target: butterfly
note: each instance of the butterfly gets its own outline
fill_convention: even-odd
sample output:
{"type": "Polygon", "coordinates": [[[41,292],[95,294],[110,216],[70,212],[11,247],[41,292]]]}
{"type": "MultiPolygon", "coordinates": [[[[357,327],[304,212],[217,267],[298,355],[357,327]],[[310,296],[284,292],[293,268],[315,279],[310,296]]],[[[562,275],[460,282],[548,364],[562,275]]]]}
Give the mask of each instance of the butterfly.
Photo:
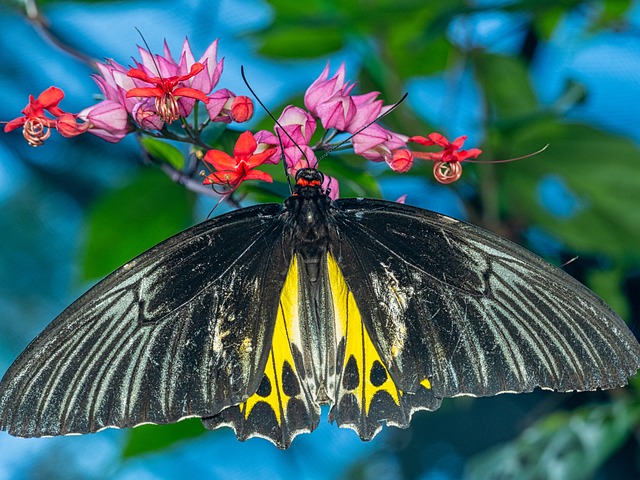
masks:
{"type": "Polygon", "coordinates": [[[356,431],[363,440],[371,440],[384,424],[407,428],[415,410],[437,410],[443,398],[461,395],[487,396],[505,392],[527,392],[537,387],[566,392],[623,386],[640,366],[640,346],[622,319],[597,296],[569,275],[515,244],[475,226],[408,205],[372,199],[330,199],[322,189],[323,175],[307,167],[298,171],[293,194],[283,203],[248,207],[208,220],[164,241],[115,271],[72,304],[37,336],[11,366],[0,383],[0,428],[16,436],[33,437],[94,432],[110,427],[131,427],[144,423],[168,424],[189,417],[199,417],[207,428],[232,427],[240,441],[258,435],[285,449],[296,435],[314,430],[320,421],[321,405],[330,405],[329,420],[356,431]]]}

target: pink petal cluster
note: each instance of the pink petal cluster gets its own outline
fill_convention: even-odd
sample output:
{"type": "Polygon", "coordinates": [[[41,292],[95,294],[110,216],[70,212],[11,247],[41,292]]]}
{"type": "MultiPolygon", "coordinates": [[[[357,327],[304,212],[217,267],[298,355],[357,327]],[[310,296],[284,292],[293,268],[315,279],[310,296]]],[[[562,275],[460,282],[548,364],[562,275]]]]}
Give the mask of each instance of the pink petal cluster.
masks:
{"type": "Polygon", "coordinates": [[[165,41],[163,55],[152,55],[145,49],[139,46],[140,61],[134,59],[135,68],[129,69],[112,60],[98,66],[100,74],[93,77],[107,100],[118,103],[123,106],[138,126],[145,130],[161,130],[163,126],[178,117],[187,117],[192,111],[196,101],[202,101],[206,104],[210,119],[214,121],[247,121],[253,112],[253,107],[248,107],[245,100],[242,107],[234,107],[235,94],[225,89],[212,92],[219,80],[223,70],[224,60],[217,61],[217,39],[210,44],[197,62],[186,38],[178,62],[174,59],[168,46],[165,41]],[[171,105],[175,106],[175,112],[167,115],[165,107],[171,112],[171,105]]]}
{"type": "Polygon", "coordinates": [[[354,84],[345,81],[345,67],[343,63],[335,74],[329,79],[329,63],[321,74],[306,91],[304,99],[305,105],[314,117],[319,119],[325,129],[333,128],[339,131],[353,134],[352,143],[355,153],[373,161],[385,161],[394,169],[393,151],[400,148],[405,148],[408,137],[390,131],[374,122],[391,107],[383,107],[383,101],[378,99],[379,92],[371,92],[361,95],[351,95],[354,84]]]}
{"type": "Polygon", "coordinates": [[[309,144],[317,126],[316,122],[310,114],[303,109],[290,105],[284,109],[275,128],[275,134],[266,130],[259,131],[255,136],[262,149],[275,148],[273,156],[269,159],[269,163],[277,163],[281,157],[284,157],[288,173],[293,176],[301,168],[316,168],[318,164],[314,151],[309,144]]]}

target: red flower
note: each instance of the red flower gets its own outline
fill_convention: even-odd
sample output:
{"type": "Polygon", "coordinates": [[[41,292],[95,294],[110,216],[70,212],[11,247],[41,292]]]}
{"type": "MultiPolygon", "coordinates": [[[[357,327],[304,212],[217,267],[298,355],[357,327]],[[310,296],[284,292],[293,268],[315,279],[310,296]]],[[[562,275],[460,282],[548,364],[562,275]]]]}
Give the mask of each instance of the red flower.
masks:
{"type": "Polygon", "coordinates": [[[434,168],[434,177],[441,183],[446,184],[454,182],[459,179],[462,173],[462,167],[459,162],[469,159],[474,159],[482,153],[481,149],[474,148],[467,150],[460,150],[468,136],[462,136],[457,138],[452,142],[446,139],[443,135],[433,132],[426,137],[420,136],[409,137],[408,141],[418,143],[422,145],[429,146],[437,145],[443,149],[439,152],[412,152],[414,157],[424,159],[435,161],[434,168]]]}
{"type": "Polygon", "coordinates": [[[412,152],[406,149],[393,150],[391,158],[387,160],[387,162],[393,171],[400,173],[404,173],[410,170],[413,164],[413,156],[412,152]]]}
{"type": "Polygon", "coordinates": [[[46,116],[46,111],[55,117],[67,114],[57,106],[64,97],[64,93],[61,89],[52,86],[48,88],[39,95],[37,99],[34,99],[33,95],[29,95],[29,103],[22,111],[24,117],[19,117],[8,122],[5,126],[4,131],[9,132],[23,126],[23,136],[31,146],[41,146],[50,135],[52,129],[56,129],[57,119],[46,116]]]}
{"type": "Polygon", "coordinates": [[[243,96],[237,96],[233,101],[231,107],[231,118],[236,122],[241,123],[249,120],[252,116],[254,111],[254,107],[253,103],[249,97],[243,96]]]}
{"type": "Polygon", "coordinates": [[[240,185],[243,181],[250,180],[260,180],[272,183],[272,177],[265,172],[259,171],[254,169],[269,159],[277,149],[273,148],[256,154],[257,143],[252,133],[248,131],[241,134],[234,148],[234,155],[233,157],[222,151],[216,150],[209,150],[204,157],[204,161],[210,164],[217,170],[208,175],[204,180],[204,184],[214,184],[227,185],[234,188],[240,185]]]}
{"type": "Polygon", "coordinates": [[[135,97],[154,97],[155,101],[156,111],[165,122],[170,123],[174,121],[180,117],[179,108],[177,97],[186,97],[195,99],[207,103],[208,101],[206,94],[199,90],[188,87],[179,86],[179,83],[187,80],[193,77],[199,73],[205,68],[203,64],[197,62],[192,65],[188,74],[180,76],[173,76],[166,78],[151,76],[141,69],[135,68],[130,69],[126,76],[154,85],[154,87],[138,87],[128,90],[126,94],[126,98],[135,97]]]}
{"type": "Polygon", "coordinates": [[[461,136],[457,138],[452,142],[448,141],[443,135],[434,132],[428,135],[428,137],[418,136],[411,137],[407,140],[427,146],[438,145],[444,149],[440,152],[429,152],[418,155],[414,155],[419,158],[423,158],[437,161],[450,162],[461,162],[470,158],[475,158],[483,152],[479,149],[475,148],[468,150],[460,150],[468,136],[461,136]]]}

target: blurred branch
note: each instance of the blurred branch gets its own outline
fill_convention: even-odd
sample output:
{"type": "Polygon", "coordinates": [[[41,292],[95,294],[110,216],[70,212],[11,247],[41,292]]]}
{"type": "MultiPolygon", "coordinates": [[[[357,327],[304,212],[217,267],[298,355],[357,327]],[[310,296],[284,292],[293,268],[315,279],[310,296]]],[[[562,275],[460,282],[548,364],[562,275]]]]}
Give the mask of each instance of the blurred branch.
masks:
{"type": "Polygon", "coordinates": [[[48,41],[57,48],[66,53],[70,56],[94,68],[96,61],[90,56],[73,47],[59,38],[50,28],[50,23],[46,17],[42,14],[37,5],[36,0],[24,0],[24,13],[30,22],[42,37],[48,41]]]}

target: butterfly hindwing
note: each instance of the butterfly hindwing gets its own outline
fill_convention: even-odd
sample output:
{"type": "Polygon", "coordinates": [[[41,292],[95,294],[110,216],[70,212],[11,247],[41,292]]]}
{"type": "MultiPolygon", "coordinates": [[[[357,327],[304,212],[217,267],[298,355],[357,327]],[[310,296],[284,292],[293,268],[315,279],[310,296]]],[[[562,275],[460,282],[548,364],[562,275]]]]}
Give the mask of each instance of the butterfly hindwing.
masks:
{"type": "Polygon", "coordinates": [[[328,269],[332,295],[338,345],[336,359],[338,376],[335,385],[335,398],[329,417],[331,421],[336,421],[339,426],[349,427],[356,431],[363,440],[370,440],[381,428],[383,423],[406,428],[409,424],[413,411],[420,409],[436,410],[439,406],[441,401],[434,396],[427,379],[423,379],[419,389],[413,393],[403,392],[394,381],[372,341],[352,293],[346,283],[341,271],[332,255],[328,256],[328,269]]]}
{"type": "Polygon", "coordinates": [[[563,391],[609,388],[624,385],[640,366],[640,346],[622,320],[600,299],[574,279],[521,247],[481,229],[429,211],[386,201],[349,199],[336,201],[335,220],[342,242],[332,245],[332,252],[354,297],[374,345],[398,388],[408,392],[419,392],[422,379],[428,379],[437,398],[466,394],[480,396],[508,391],[520,392],[539,387],[563,391]]]}
{"type": "Polygon", "coordinates": [[[266,205],[242,210],[216,218],[187,230],[149,250],[116,271],[75,302],[36,337],[5,374],[0,385],[0,427],[17,436],[37,436],[93,432],[109,426],[127,427],[143,423],[170,423],[189,416],[209,416],[245,399],[258,388],[267,359],[281,290],[289,263],[283,243],[280,205],[266,205]]]}
{"type": "Polygon", "coordinates": [[[268,439],[281,448],[288,448],[294,437],[300,433],[313,431],[318,425],[320,414],[320,408],[307,382],[302,354],[303,342],[300,327],[300,284],[297,260],[293,257],[280,297],[277,315],[263,377],[257,391],[242,403],[227,408],[217,415],[202,420],[206,428],[213,429],[222,426],[232,427],[240,441],[256,436],[268,439]]]}

